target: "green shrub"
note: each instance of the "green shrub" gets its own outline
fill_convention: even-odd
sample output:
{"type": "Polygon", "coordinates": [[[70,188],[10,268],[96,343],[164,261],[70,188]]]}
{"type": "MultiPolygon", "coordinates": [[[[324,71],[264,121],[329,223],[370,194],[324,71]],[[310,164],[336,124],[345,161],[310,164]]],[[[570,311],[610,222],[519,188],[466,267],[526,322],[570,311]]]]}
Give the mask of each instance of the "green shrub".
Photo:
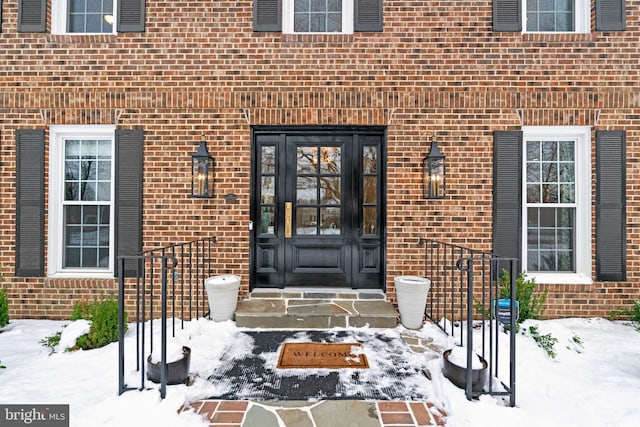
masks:
{"type": "MultiPolygon", "coordinates": [[[[548,292],[546,291],[541,293],[535,294],[537,284],[534,279],[527,277],[525,273],[521,272],[516,279],[516,299],[519,303],[519,311],[518,324],[528,319],[540,319],[544,311],[544,305],[546,301],[548,292]]],[[[509,272],[504,268],[498,282],[499,284],[499,299],[510,298],[510,286],[511,280],[509,272]]]]}
{"type": "Polygon", "coordinates": [[[557,356],[554,350],[554,344],[558,343],[558,339],[554,337],[550,334],[541,335],[538,330],[536,326],[530,326],[528,331],[531,336],[538,345],[540,347],[546,352],[549,357],[554,358],[557,356]]]}
{"type": "Polygon", "coordinates": [[[0,288],[0,327],[3,327],[8,324],[9,320],[8,307],[8,300],[6,290],[0,288]]]}
{"type": "MultiPolygon", "coordinates": [[[[91,321],[90,329],[88,333],[79,337],[76,341],[76,347],[87,350],[102,347],[110,343],[118,340],[118,302],[112,296],[108,299],[100,301],[94,301],[93,303],[79,302],[74,305],[71,320],[85,319],[91,321]]],[[[126,312],[125,314],[125,323],[126,321],[126,312]]]]}
{"type": "Polygon", "coordinates": [[[629,309],[618,310],[610,312],[609,317],[612,319],[624,318],[633,322],[637,324],[636,330],[640,331],[640,301],[635,301],[633,307],[629,309]]]}
{"type": "Polygon", "coordinates": [[[57,331],[57,332],[50,336],[48,336],[39,341],[40,344],[45,347],[49,349],[49,355],[53,354],[61,339],[61,335],[62,333],[61,331],[57,331]]]}

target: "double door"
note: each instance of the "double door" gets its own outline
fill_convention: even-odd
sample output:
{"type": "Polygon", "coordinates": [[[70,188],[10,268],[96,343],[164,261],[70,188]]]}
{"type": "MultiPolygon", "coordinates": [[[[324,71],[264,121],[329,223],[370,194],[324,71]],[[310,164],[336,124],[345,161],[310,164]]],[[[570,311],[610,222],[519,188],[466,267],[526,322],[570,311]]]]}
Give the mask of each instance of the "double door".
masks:
{"type": "Polygon", "coordinates": [[[254,287],[325,287],[382,288],[384,276],[384,176],[383,172],[384,132],[378,129],[304,131],[296,130],[284,131],[255,129],[253,135],[254,158],[252,210],[252,223],[251,280],[254,287]]]}

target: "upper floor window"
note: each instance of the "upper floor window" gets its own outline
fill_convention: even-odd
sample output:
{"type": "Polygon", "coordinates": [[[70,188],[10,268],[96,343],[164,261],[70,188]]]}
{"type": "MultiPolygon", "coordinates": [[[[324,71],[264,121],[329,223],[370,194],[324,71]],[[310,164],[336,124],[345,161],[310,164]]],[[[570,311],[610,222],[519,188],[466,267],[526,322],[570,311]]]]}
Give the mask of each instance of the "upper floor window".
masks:
{"type": "Polygon", "coordinates": [[[52,33],[56,34],[75,33],[89,33],[93,34],[102,33],[115,33],[116,2],[113,0],[52,0],[52,33]]]}
{"type": "Polygon", "coordinates": [[[306,34],[310,33],[333,34],[351,34],[355,32],[378,32],[383,31],[383,0],[253,0],[253,30],[260,32],[281,32],[289,34],[306,34]]]}
{"type": "Polygon", "coordinates": [[[526,4],[525,12],[526,32],[565,32],[588,33],[590,30],[590,6],[588,0],[524,0],[526,4]]]}
{"type": "Polygon", "coordinates": [[[283,32],[288,33],[353,33],[353,0],[283,0],[283,32]]]}

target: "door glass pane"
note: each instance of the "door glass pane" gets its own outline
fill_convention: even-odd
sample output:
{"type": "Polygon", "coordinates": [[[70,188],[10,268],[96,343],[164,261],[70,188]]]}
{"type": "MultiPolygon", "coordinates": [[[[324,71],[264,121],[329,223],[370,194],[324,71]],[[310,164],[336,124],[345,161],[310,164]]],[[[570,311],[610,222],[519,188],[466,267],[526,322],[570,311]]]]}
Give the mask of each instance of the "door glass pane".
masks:
{"type": "Polygon", "coordinates": [[[363,149],[363,173],[367,174],[369,173],[373,174],[377,173],[377,148],[373,146],[364,146],[363,149]]]}
{"type": "Polygon", "coordinates": [[[260,224],[261,227],[260,232],[264,234],[274,234],[274,226],[275,222],[274,207],[272,206],[265,206],[262,208],[260,224]]]}
{"type": "Polygon", "coordinates": [[[363,211],[364,213],[364,227],[363,234],[377,234],[377,208],[373,207],[364,207],[363,211]]]}
{"type": "Polygon", "coordinates": [[[332,234],[331,235],[341,234],[341,209],[338,207],[324,207],[320,209],[321,219],[320,233],[324,235],[332,234]]]}
{"type": "Polygon", "coordinates": [[[341,151],[339,147],[321,147],[320,151],[321,155],[321,161],[320,163],[321,167],[320,172],[323,174],[337,174],[341,173],[341,151]]]}
{"type": "Polygon", "coordinates": [[[275,186],[274,184],[275,180],[275,176],[262,176],[261,195],[261,203],[274,203],[275,193],[275,186]]]}
{"type": "Polygon", "coordinates": [[[317,179],[314,177],[297,177],[297,183],[296,200],[298,204],[317,204],[317,179]]]}
{"type": "Polygon", "coordinates": [[[317,166],[318,162],[317,155],[317,147],[297,147],[297,174],[313,173],[317,173],[317,166]]]}
{"type": "Polygon", "coordinates": [[[275,173],[275,146],[263,146],[261,152],[262,150],[261,157],[261,172],[264,174],[271,174],[275,173]]]}
{"type": "Polygon", "coordinates": [[[341,177],[323,177],[320,179],[321,189],[321,203],[324,204],[339,205],[341,201],[341,177]]]}
{"type": "Polygon", "coordinates": [[[363,202],[366,204],[375,204],[377,197],[377,176],[365,176],[364,181],[363,202]]]}
{"type": "Polygon", "coordinates": [[[296,235],[317,235],[317,209],[308,207],[298,207],[296,210],[296,235]]]}

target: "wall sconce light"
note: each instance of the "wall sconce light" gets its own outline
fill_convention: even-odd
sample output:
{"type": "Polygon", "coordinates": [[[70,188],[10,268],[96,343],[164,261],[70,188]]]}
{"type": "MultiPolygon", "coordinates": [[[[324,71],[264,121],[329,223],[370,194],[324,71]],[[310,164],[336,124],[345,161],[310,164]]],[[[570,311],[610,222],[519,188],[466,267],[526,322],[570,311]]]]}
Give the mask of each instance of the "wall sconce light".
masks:
{"type": "Polygon", "coordinates": [[[208,152],[203,135],[198,150],[192,154],[192,197],[197,198],[209,198],[213,197],[213,174],[214,168],[213,159],[208,152]]]}
{"type": "Polygon", "coordinates": [[[441,199],[445,197],[446,169],[446,161],[444,156],[439,149],[434,135],[432,139],[429,153],[423,160],[422,164],[423,174],[423,199],[441,199]]]}

